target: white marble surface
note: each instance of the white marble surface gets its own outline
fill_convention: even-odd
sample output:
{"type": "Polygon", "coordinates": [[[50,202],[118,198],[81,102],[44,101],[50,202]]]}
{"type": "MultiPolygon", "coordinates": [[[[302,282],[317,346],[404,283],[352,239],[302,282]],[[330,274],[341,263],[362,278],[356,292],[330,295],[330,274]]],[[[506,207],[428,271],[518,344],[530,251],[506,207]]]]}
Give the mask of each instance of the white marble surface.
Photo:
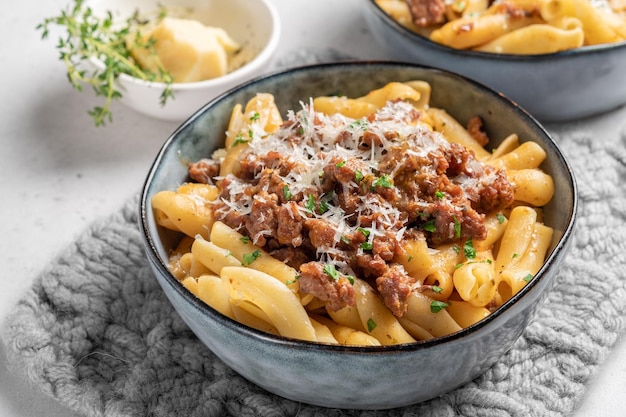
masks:
{"type": "MultiPolygon", "coordinates": [[[[157,121],[116,106],[113,125],[97,129],[85,112],[98,102],[89,91],[79,95],[69,86],[52,41],[41,41],[35,26],[45,17],[56,15],[70,0],[22,0],[11,4],[0,16],[0,66],[3,76],[0,112],[0,243],[2,258],[0,301],[0,319],[4,318],[38,273],[94,220],[108,215],[139,190],[152,160],[162,143],[175,128],[177,123],[157,121]]],[[[283,21],[283,34],[280,47],[281,54],[286,55],[301,47],[322,50],[329,47],[356,57],[373,59],[386,57],[368,33],[360,11],[361,0],[274,0],[283,21]]],[[[626,413],[626,343],[622,341],[595,375],[576,417],[618,417],[626,413]]],[[[0,350],[0,417],[55,417],[76,415],[29,386],[25,377],[8,371],[4,353],[0,350]]],[[[603,130],[605,135],[617,135],[617,127],[626,120],[626,109],[583,122],[585,127],[603,130]]]]}

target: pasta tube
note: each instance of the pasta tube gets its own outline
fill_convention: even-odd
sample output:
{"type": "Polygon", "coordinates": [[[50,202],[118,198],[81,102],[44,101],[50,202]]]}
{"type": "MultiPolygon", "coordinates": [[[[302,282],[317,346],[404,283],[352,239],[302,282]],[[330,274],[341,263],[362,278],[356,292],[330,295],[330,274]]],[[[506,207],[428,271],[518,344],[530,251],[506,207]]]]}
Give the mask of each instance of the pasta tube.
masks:
{"type": "Polygon", "coordinates": [[[294,293],[298,292],[299,285],[295,279],[298,271],[273,257],[263,250],[245,239],[244,236],[234,230],[221,222],[215,222],[211,231],[210,240],[216,245],[228,251],[245,266],[261,271],[275,278],[282,283],[287,285],[294,293]]]}
{"type": "Polygon", "coordinates": [[[489,152],[482,147],[469,133],[460,123],[443,109],[433,108],[428,108],[427,113],[432,117],[434,130],[442,133],[446,139],[452,142],[460,144],[466,148],[473,151],[476,156],[479,160],[483,160],[487,159],[491,156],[489,152]]]}
{"type": "Polygon", "coordinates": [[[514,149],[504,154],[495,156],[483,162],[486,164],[501,169],[516,169],[537,168],[546,158],[546,153],[544,149],[535,142],[529,141],[518,146],[514,149]]]}
{"type": "Polygon", "coordinates": [[[475,17],[463,17],[449,22],[431,33],[431,40],[453,48],[460,49],[474,48],[492,41],[508,33],[520,28],[537,22],[537,18],[529,18],[523,17],[513,18],[507,13],[500,13],[496,14],[488,14],[475,17]]]}
{"type": "Polygon", "coordinates": [[[582,46],[584,42],[584,34],[583,30],[579,28],[567,29],[561,29],[548,24],[533,24],[507,33],[479,46],[472,48],[476,51],[498,53],[527,55],[538,54],[547,54],[577,48],[582,46]]]}
{"type": "Polygon", "coordinates": [[[521,170],[515,170],[507,171],[507,177],[511,183],[515,186],[514,196],[515,200],[531,204],[537,207],[541,207],[548,203],[552,198],[554,194],[554,182],[551,176],[537,169],[523,169],[521,170]]]}
{"type": "Polygon", "coordinates": [[[367,329],[368,333],[377,339],[383,345],[388,345],[406,343],[411,343],[416,341],[400,324],[390,311],[382,302],[378,296],[368,284],[361,280],[356,279],[355,284],[355,291],[357,308],[361,321],[363,327],[367,329]]]}
{"type": "Polygon", "coordinates": [[[416,324],[434,336],[439,337],[454,333],[462,329],[459,324],[454,321],[445,308],[433,313],[433,299],[414,291],[410,296],[408,300],[408,309],[403,317],[408,320],[416,324]]]}
{"type": "Polygon", "coordinates": [[[155,194],[151,201],[152,206],[155,211],[155,219],[158,224],[171,230],[180,231],[191,237],[200,235],[206,238],[213,222],[213,214],[209,206],[208,202],[213,201],[217,196],[217,188],[206,184],[200,184],[188,183],[179,187],[176,192],[172,191],[161,191],[155,194]]]}
{"type": "Polygon", "coordinates": [[[221,278],[231,299],[236,304],[245,301],[257,306],[269,319],[271,323],[283,336],[312,341],[317,341],[316,333],[304,308],[301,304],[299,298],[283,284],[268,274],[245,267],[229,267],[222,268],[221,278]]]}

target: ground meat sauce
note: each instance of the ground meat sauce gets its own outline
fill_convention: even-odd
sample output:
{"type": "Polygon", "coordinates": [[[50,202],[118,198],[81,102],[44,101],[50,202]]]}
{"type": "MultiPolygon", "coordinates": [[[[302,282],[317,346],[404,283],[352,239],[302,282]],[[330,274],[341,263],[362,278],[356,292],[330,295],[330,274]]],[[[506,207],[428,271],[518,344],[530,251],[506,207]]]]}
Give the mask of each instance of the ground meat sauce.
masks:
{"type": "Polygon", "coordinates": [[[446,18],[445,12],[446,12],[446,0],[406,0],[408,7],[413,19],[414,24],[419,27],[426,27],[445,22],[446,18]]]}
{"type": "Polygon", "coordinates": [[[357,276],[370,282],[378,291],[392,313],[400,318],[406,310],[406,299],[417,283],[396,260],[403,252],[403,241],[424,236],[431,245],[486,238],[484,213],[505,208],[513,202],[513,189],[504,172],[479,163],[472,152],[457,144],[451,143],[419,122],[421,113],[408,103],[400,101],[389,103],[372,116],[357,121],[340,115],[328,116],[315,112],[305,104],[302,111],[289,113],[287,120],[275,134],[256,137],[248,143],[236,146],[246,146],[238,173],[217,178],[215,167],[219,162],[204,160],[190,166],[190,176],[201,182],[216,182],[221,191],[213,206],[215,218],[250,237],[252,241],[299,271],[300,291],[317,296],[334,311],[355,303],[355,297],[350,278],[357,276]]]}

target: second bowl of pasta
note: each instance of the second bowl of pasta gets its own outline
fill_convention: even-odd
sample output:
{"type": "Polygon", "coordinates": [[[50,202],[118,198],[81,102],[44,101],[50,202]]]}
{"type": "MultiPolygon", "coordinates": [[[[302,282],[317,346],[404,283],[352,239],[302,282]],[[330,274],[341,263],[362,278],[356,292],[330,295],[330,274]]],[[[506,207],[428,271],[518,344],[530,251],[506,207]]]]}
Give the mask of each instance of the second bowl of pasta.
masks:
{"type": "Polygon", "coordinates": [[[626,85],[623,81],[623,75],[626,71],[626,11],[620,2],[593,2],[589,0],[515,0],[451,2],[436,0],[367,0],[364,5],[365,19],[380,44],[393,58],[450,70],[481,82],[513,99],[542,122],[562,122],[593,115],[613,109],[626,103],[626,85]]]}
{"type": "Polygon", "coordinates": [[[237,372],[272,393],[306,403],[338,408],[385,409],[415,403],[440,395],[479,376],[512,346],[534,315],[564,255],[575,220],[577,202],[575,181],[567,162],[545,130],[521,108],[491,90],[452,73],[409,64],[368,62],[308,66],[277,73],[241,86],[204,106],[167,139],[148,174],[141,200],[141,219],[148,259],[163,290],[184,321],[213,352],[237,372]]]}

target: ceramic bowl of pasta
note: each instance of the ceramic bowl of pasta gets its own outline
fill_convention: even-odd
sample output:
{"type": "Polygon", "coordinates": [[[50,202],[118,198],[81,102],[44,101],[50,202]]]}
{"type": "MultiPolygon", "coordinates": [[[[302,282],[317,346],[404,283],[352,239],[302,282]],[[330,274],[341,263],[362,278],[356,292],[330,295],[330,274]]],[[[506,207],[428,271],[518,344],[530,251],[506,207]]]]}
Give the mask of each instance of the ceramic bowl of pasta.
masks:
{"type": "Polygon", "coordinates": [[[433,66],[449,70],[479,81],[514,100],[542,122],[557,122],[568,121],[609,111],[626,103],[626,84],[622,81],[626,69],[626,3],[613,0],[600,1],[582,0],[501,0],[493,2],[474,0],[456,2],[440,0],[367,0],[363,8],[366,21],[382,47],[395,59],[433,66]]]}
{"type": "MultiPolygon", "coordinates": [[[[118,78],[118,86],[121,96],[120,101],[132,109],[149,116],[167,120],[182,121],[200,107],[218,95],[239,84],[260,75],[270,67],[280,38],[281,23],[274,5],[268,0],[138,0],[131,2],[120,0],[109,1],[93,0],[89,4],[97,16],[105,16],[111,13],[115,25],[124,25],[131,34],[125,39],[130,58],[147,76],[121,74],[118,78]]],[[[96,58],[93,62],[97,68],[104,68],[103,63],[96,58]]]]}
{"type": "Polygon", "coordinates": [[[142,193],[141,218],[148,258],[158,280],[174,307],[206,346],[237,372],[270,392],[294,400],[328,407],[382,409],[416,403],[440,395],[477,377],[511,347],[538,308],[565,253],[575,219],[577,201],[575,183],[570,166],[545,130],[528,114],[506,98],[474,82],[445,71],[408,64],[377,62],[356,62],[302,67],[269,75],[239,87],[201,108],[166,141],[150,170],[142,193]]]}

